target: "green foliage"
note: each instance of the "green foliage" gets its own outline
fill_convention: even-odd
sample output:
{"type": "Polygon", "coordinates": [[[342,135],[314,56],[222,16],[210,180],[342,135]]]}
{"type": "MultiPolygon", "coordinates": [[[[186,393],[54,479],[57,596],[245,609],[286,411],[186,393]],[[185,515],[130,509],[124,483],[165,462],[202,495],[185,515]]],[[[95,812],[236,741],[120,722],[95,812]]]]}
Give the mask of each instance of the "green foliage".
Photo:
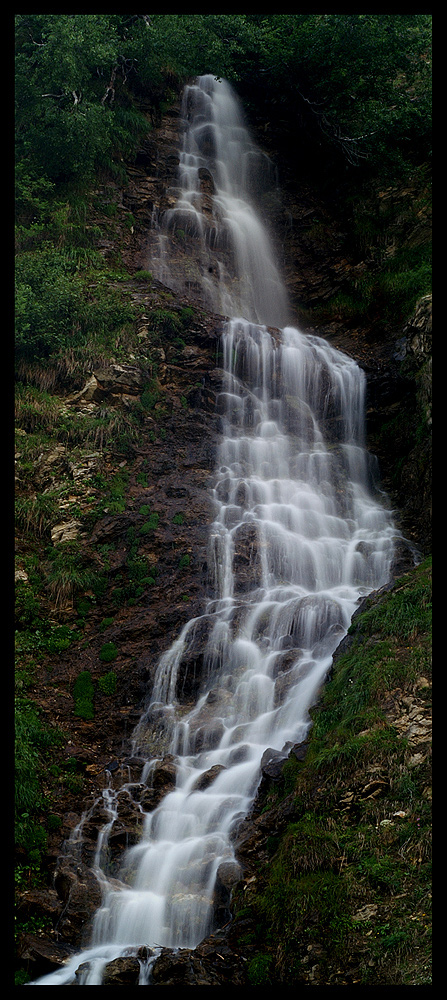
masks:
{"type": "Polygon", "coordinates": [[[101,661],[106,663],[111,662],[117,658],[119,651],[114,642],[106,642],[102,647],[99,654],[101,661]]]}
{"type": "Polygon", "coordinates": [[[356,623],[351,627],[350,632],[355,634],[357,626],[360,633],[372,635],[379,630],[383,631],[399,640],[409,640],[419,634],[431,634],[432,612],[432,592],[429,572],[432,560],[425,560],[413,577],[411,587],[402,580],[402,587],[398,589],[394,588],[390,595],[384,595],[383,601],[364,610],[356,623]]]}
{"type": "Polygon", "coordinates": [[[269,974],[273,961],[272,956],[267,954],[259,954],[250,960],[247,973],[250,985],[266,985],[271,984],[272,981],[269,974]]]}
{"type": "Polygon", "coordinates": [[[325,711],[316,714],[313,730],[312,753],[318,766],[330,759],[346,760],[374,755],[385,757],[397,752],[399,742],[392,730],[382,728],[384,719],[379,706],[388,691],[411,684],[421,667],[429,671],[429,657],[431,645],[431,561],[426,559],[412,574],[402,579],[402,585],[383,595],[380,602],[366,602],[366,607],[355,619],[349,630],[353,643],[348,652],[339,658],[333,677],[325,692],[325,711]]]}
{"type": "Polygon", "coordinates": [[[16,741],[15,764],[15,775],[16,809],[18,813],[26,812],[39,806],[42,800],[38,774],[39,758],[39,753],[42,737],[42,729],[37,711],[31,704],[21,700],[16,700],[15,713],[15,737],[16,741]]]}
{"type": "MultiPolygon", "coordinates": [[[[113,100],[110,84],[114,77],[123,78],[126,71],[126,58],[122,53],[121,23],[112,15],[77,14],[71,15],[30,14],[16,16],[16,129],[19,160],[29,161],[29,175],[35,186],[41,178],[53,181],[86,180],[101,166],[113,167],[113,161],[130,150],[137,134],[147,130],[147,122],[131,108],[128,101],[113,100]]],[[[23,185],[19,193],[23,203],[26,199],[23,185]]],[[[117,80],[113,93],[118,93],[117,80]]]]}
{"type": "Polygon", "coordinates": [[[98,681],[98,686],[101,692],[106,695],[110,696],[116,693],[117,681],[117,674],[113,671],[109,671],[108,673],[100,677],[98,681]]]}
{"type": "Polygon", "coordinates": [[[153,279],[151,272],[144,270],[140,270],[135,272],[133,276],[134,280],[142,283],[151,284],[153,279]]]}
{"type": "Polygon", "coordinates": [[[55,831],[59,830],[62,824],[61,817],[51,812],[48,816],[47,822],[49,831],[55,831]]]}
{"type": "Polygon", "coordinates": [[[126,596],[131,599],[139,598],[143,595],[145,588],[154,584],[157,571],[156,567],[150,564],[145,556],[138,555],[136,551],[129,554],[128,565],[129,582],[125,590],[126,596]]]}
{"type": "Polygon", "coordinates": [[[349,162],[407,155],[410,146],[426,149],[430,142],[431,103],[431,15],[376,14],[196,15],[26,14],[16,16],[16,118],[18,178],[18,204],[30,217],[45,205],[52,184],[88,178],[101,167],[119,168],[120,156],[127,156],[149,124],[133,107],[133,95],[145,94],[151,98],[154,118],[170,103],[186,79],[207,72],[238,82],[248,97],[261,103],[276,120],[305,119],[310,134],[339,151],[349,162]]]}
{"type": "Polygon", "coordinates": [[[48,756],[61,739],[59,732],[44,725],[37,708],[28,700],[18,696],[15,700],[15,800],[16,842],[27,851],[30,861],[38,863],[46,845],[46,832],[37,819],[37,814],[44,804],[44,798],[42,784],[42,774],[48,756]]]}
{"type": "Polygon", "coordinates": [[[100,624],[100,631],[105,631],[109,626],[113,624],[114,618],[112,617],[106,617],[108,618],[103,619],[100,624]]]}
{"type": "Polygon", "coordinates": [[[151,411],[160,398],[160,391],[156,380],[152,379],[143,389],[140,399],[140,403],[145,411],[151,411]]]}
{"type": "Polygon", "coordinates": [[[159,514],[156,512],[151,512],[149,519],[139,528],[139,533],[143,535],[152,533],[158,526],[159,518],[159,514]]]}
{"type": "Polygon", "coordinates": [[[46,585],[50,598],[57,609],[66,606],[73,606],[74,595],[79,590],[85,590],[94,585],[97,577],[97,573],[86,560],[85,556],[77,541],[71,540],[47,549],[47,561],[45,565],[46,575],[46,585]]]}
{"type": "Polygon", "coordinates": [[[73,687],[74,709],[74,714],[79,717],[87,721],[94,718],[94,709],[93,705],[94,691],[94,686],[90,671],[84,670],[77,677],[73,687]]]}
{"type": "Polygon", "coordinates": [[[431,15],[375,14],[291,14],[263,16],[258,25],[261,41],[261,62],[267,105],[279,111],[289,130],[292,118],[305,119],[309,139],[314,139],[322,148],[340,156],[344,162],[354,166],[365,160],[373,161],[381,171],[400,169],[407,156],[427,157],[431,147],[431,15]]]}
{"type": "Polygon", "coordinates": [[[48,243],[36,248],[21,253],[17,256],[15,290],[16,354],[17,362],[37,360],[44,361],[61,351],[77,351],[89,340],[98,343],[101,338],[104,346],[110,345],[118,329],[134,318],[133,307],[123,294],[116,290],[88,280],[88,260],[86,272],[79,264],[79,256],[71,253],[69,248],[58,248],[48,243]]]}
{"type": "MultiPolygon", "coordinates": [[[[79,637],[79,633],[67,625],[50,624],[41,617],[41,608],[37,598],[30,594],[26,604],[25,617],[23,617],[23,603],[18,594],[16,613],[18,628],[16,635],[16,650],[17,654],[52,655],[58,655],[68,649],[79,637]],[[32,610],[32,618],[28,617],[32,610]]],[[[19,590],[23,593],[22,586],[19,590]]]]}

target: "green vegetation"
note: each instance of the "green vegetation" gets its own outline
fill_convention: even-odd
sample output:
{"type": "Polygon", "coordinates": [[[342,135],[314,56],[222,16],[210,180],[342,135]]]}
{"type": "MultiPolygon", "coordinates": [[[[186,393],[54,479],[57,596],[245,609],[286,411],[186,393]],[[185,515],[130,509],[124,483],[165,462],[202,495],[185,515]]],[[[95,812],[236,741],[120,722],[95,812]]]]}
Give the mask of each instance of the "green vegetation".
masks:
{"type": "MultiPolygon", "coordinates": [[[[93,719],[95,715],[94,707],[95,685],[89,670],[79,672],[73,687],[74,715],[86,721],[93,719]]],[[[111,671],[99,677],[97,684],[101,693],[107,696],[115,695],[117,687],[117,675],[115,671],[111,671]]],[[[100,651],[99,657],[102,662],[109,663],[115,660],[118,654],[118,649],[112,641],[103,645],[100,651]]]]}
{"type": "Polygon", "coordinates": [[[48,776],[52,751],[62,743],[62,735],[56,728],[45,725],[38,709],[30,700],[22,695],[17,695],[15,701],[15,833],[16,843],[19,853],[37,873],[46,848],[48,824],[43,821],[41,813],[47,811],[47,802],[44,793],[45,776],[48,776]]]}
{"type": "Polygon", "coordinates": [[[106,642],[101,648],[99,655],[101,661],[107,663],[111,662],[116,659],[118,654],[118,650],[114,642],[106,642]]]}
{"type": "MultiPolygon", "coordinates": [[[[431,162],[431,15],[365,14],[208,15],[21,14],[16,16],[16,174],[17,190],[16,353],[19,369],[37,360],[48,367],[49,360],[71,355],[71,364],[81,364],[83,348],[111,354],[126,325],[132,323],[136,313],[122,289],[111,288],[104,259],[95,247],[102,230],[88,222],[92,204],[100,198],[89,191],[97,177],[125,180],[125,162],[131,162],[139,141],[179,93],[185,81],[196,74],[209,72],[226,77],[236,85],[249,112],[256,121],[274,123],[277,148],[287,147],[289,157],[294,135],[298,144],[300,169],[318,173],[324,185],[325,163],[331,160],[330,183],[345,189],[347,176],[354,207],[365,181],[376,187],[402,184],[431,162]],[[148,118],[138,109],[141,96],[152,110],[148,118]],[[305,142],[307,157],[300,155],[305,142]]],[[[363,310],[380,296],[390,309],[405,309],[428,288],[431,261],[425,248],[413,247],[413,259],[385,258],[378,276],[350,290],[351,310],[363,310]]],[[[158,307],[150,319],[153,335],[180,340],[187,312],[158,307]]],[[[151,287],[151,272],[139,271],[135,279],[151,287]]],[[[376,226],[372,212],[357,223],[376,226]]],[[[154,406],[151,388],[142,406],[154,406]]],[[[112,201],[107,205],[112,222],[117,206],[112,201]]],[[[114,278],[120,278],[120,263],[115,261],[114,278]]]]}
{"type": "Polygon", "coordinates": [[[101,692],[107,696],[111,696],[116,693],[117,685],[117,674],[113,671],[109,671],[108,673],[102,676],[98,680],[98,686],[101,692]]]}
{"type": "Polygon", "coordinates": [[[93,698],[94,696],[94,686],[90,671],[85,670],[78,675],[73,688],[73,696],[75,705],[74,710],[75,715],[87,721],[94,718],[93,698]]]}
{"type": "Polygon", "coordinates": [[[264,812],[288,802],[284,833],[268,839],[257,866],[257,874],[234,901],[235,934],[240,944],[249,943],[253,953],[249,971],[250,983],[309,984],[309,956],[313,956],[325,981],[337,985],[422,985],[430,983],[431,814],[429,746],[409,744],[408,727],[398,728],[398,704],[404,713],[408,695],[429,713],[431,690],[431,560],[427,560],[378,599],[371,598],[351,626],[349,648],[335,661],[333,675],[314,714],[308,753],[304,764],[291,757],[281,787],[265,795],[264,812]]]}
{"type": "Polygon", "coordinates": [[[335,167],[338,158],[347,165],[374,164],[374,168],[394,174],[407,165],[411,157],[425,159],[431,148],[431,15],[319,14],[291,14],[287,15],[247,15],[255,22],[260,39],[258,63],[263,72],[265,102],[272,116],[275,108],[289,129],[293,120],[298,124],[297,134],[301,133],[301,122],[304,117],[309,138],[320,146],[320,155],[330,151],[335,167]]]}
{"type": "Polygon", "coordinates": [[[148,520],[143,523],[138,532],[143,535],[151,533],[157,528],[159,520],[159,516],[158,512],[152,512],[148,520]]]}

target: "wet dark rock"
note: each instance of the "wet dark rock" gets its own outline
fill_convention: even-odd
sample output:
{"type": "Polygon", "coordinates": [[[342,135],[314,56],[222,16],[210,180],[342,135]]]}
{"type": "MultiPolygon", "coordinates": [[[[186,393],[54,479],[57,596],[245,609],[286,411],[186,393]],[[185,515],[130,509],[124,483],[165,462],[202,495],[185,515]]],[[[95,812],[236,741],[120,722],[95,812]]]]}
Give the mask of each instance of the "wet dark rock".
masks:
{"type": "Polygon", "coordinates": [[[155,767],[151,772],[150,783],[153,789],[161,789],[165,792],[175,787],[176,777],[176,765],[174,756],[170,755],[166,755],[162,761],[156,763],[155,767]]]}
{"type": "Polygon", "coordinates": [[[128,956],[130,957],[120,957],[107,964],[104,971],[102,985],[110,986],[127,985],[138,985],[140,973],[140,963],[137,957],[128,956]]]}
{"type": "Polygon", "coordinates": [[[156,960],[153,966],[151,975],[152,985],[194,986],[199,985],[219,985],[219,979],[211,972],[204,969],[197,954],[189,950],[183,949],[176,952],[167,949],[163,949],[160,956],[156,960]]]}
{"type": "Polygon", "coordinates": [[[304,761],[306,757],[309,744],[309,740],[306,740],[295,744],[291,747],[289,752],[289,756],[293,756],[297,761],[302,762],[304,761]]]}
{"type": "Polygon", "coordinates": [[[38,934],[27,933],[20,936],[17,943],[17,956],[32,980],[39,978],[52,972],[63,966],[66,961],[75,953],[75,949],[65,942],[48,937],[43,937],[38,934]]]}
{"type": "Polygon", "coordinates": [[[104,769],[110,773],[111,774],[118,770],[120,765],[119,764],[118,760],[114,759],[116,760],[111,761],[107,764],[106,764],[104,769]]]}
{"type": "Polygon", "coordinates": [[[193,740],[194,748],[194,752],[197,753],[217,747],[224,733],[224,726],[221,720],[217,719],[207,723],[196,730],[193,740]]]}
{"type": "Polygon", "coordinates": [[[232,860],[220,863],[216,876],[213,900],[215,920],[218,926],[222,926],[228,921],[230,914],[230,906],[232,890],[240,880],[242,876],[242,868],[238,862],[232,860]]]}
{"type": "Polygon", "coordinates": [[[203,615],[195,622],[189,630],[186,639],[186,645],[182,655],[178,673],[178,678],[176,686],[176,697],[182,702],[189,701],[196,698],[204,678],[204,660],[211,631],[215,623],[215,618],[210,615],[203,615]]]}
{"type": "Polygon", "coordinates": [[[260,862],[268,863],[269,857],[267,847],[268,838],[272,835],[279,836],[281,832],[293,818],[295,813],[295,803],[293,794],[286,797],[279,805],[264,812],[265,797],[264,793],[268,788],[269,781],[264,787],[260,786],[251,813],[241,821],[234,834],[233,844],[237,860],[241,864],[245,878],[258,871],[260,862]]]}
{"type": "Polygon", "coordinates": [[[271,748],[269,748],[264,751],[261,761],[261,773],[263,778],[273,782],[278,782],[282,777],[283,769],[284,765],[288,758],[288,754],[277,751],[271,748]]]}
{"type": "Polygon", "coordinates": [[[200,943],[194,950],[182,949],[175,951],[164,948],[152,967],[151,984],[158,985],[195,986],[200,985],[247,985],[245,963],[228,945],[222,933],[217,932],[200,943]]]}
{"type": "Polygon", "coordinates": [[[191,791],[202,791],[209,787],[215,779],[221,772],[226,770],[225,765],[216,764],[200,775],[192,787],[191,791]]]}
{"type": "Polygon", "coordinates": [[[63,908],[58,924],[58,930],[64,940],[78,942],[80,933],[85,940],[91,920],[102,899],[101,885],[91,869],[84,864],[71,857],[63,857],[58,864],[54,879],[55,888],[63,904],[63,908]]]}
{"type": "Polygon", "coordinates": [[[262,582],[262,567],[257,530],[255,524],[243,523],[235,530],[234,539],[233,571],[235,575],[235,595],[250,591],[260,586],[262,582]]]}

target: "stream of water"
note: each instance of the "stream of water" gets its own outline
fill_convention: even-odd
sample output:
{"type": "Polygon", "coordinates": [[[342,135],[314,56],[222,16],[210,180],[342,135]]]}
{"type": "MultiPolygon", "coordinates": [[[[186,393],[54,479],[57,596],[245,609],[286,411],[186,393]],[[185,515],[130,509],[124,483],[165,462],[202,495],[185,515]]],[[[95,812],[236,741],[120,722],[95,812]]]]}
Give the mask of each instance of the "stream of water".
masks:
{"type": "MultiPolygon", "coordinates": [[[[264,753],[287,756],[292,746],[307,737],[310,712],[331,666],[333,652],[346,632],[361,597],[388,582],[396,534],[390,513],[373,490],[370,459],[364,445],[365,377],[355,362],[316,336],[305,335],[288,324],[288,299],[274,259],[271,243],[250,194],[267,165],[250,138],[233,91],[226,83],[207,76],[186,89],[183,106],[183,141],[175,203],[162,222],[163,278],[170,284],[168,236],[178,229],[198,236],[205,294],[212,309],[231,317],[222,337],[224,378],[218,404],[223,423],[214,486],[215,517],[209,532],[210,597],[203,616],[207,626],[203,688],[195,706],[187,712],[177,705],[175,693],[183,656],[201,620],[191,620],[159,662],[150,706],[134,735],[134,752],[142,752],[146,727],[157,712],[169,728],[177,769],[176,786],[153,811],[146,812],[141,840],[128,850],[118,878],[110,879],[102,869],[100,844],[95,863],[104,888],[102,904],[95,916],[91,946],[58,971],[37,981],[34,985],[101,985],[104,964],[122,954],[135,954],[138,947],[194,948],[214,927],[213,889],[220,866],[234,860],[232,834],[253,803],[264,753]],[[204,213],[203,178],[212,192],[204,213]],[[223,250],[218,264],[210,262],[217,247],[223,250]]],[[[150,962],[141,961],[140,985],[150,984],[150,962]]],[[[112,797],[103,842],[115,817],[112,797]]],[[[144,777],[148,782],[153,761],[148,760],[144,777]]]]}

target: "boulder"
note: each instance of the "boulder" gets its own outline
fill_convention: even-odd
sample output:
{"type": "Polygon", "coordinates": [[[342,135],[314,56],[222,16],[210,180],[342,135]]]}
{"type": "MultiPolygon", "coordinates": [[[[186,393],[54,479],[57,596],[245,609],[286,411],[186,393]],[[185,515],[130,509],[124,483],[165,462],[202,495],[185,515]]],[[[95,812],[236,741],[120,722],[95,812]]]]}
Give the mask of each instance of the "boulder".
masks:
{"type": "Polygon", "coordinates": [[[261,773],[263,778],[275,783],[281,780],[284,765],[288,758],[288,754],[269,748],[264,751],[261,761],[261,773]]]}
{"type": "Polygon", "coordinates": [[[143,389],[145,382],[144,374],[140,366],[112,364],[104,368],[95,371],[94,376],[98,384],[99,390],[103,394],[112,394],[139,395],[143,389]]]}
{"type": "Polygon", "coordinates": [[[193,742],[193,752],[197,753],[216,748],[220,742],[224,733],[224,725],[220,719],[216,719],[201,726],[197,730],[192,738],[193,742]]]}
{"type": "Polygon", "coordinates": [[[43,937],[38,934],[27,933],[20,936],[17,942],[17,956],[20,961],[21,965],[25,967],[31,979],[35,980],[54,971],[64,965],[71,956],[75,950],[66,943],[54,940],[50,936],[43,937]]]}
{"type": "Polygon", "coordinates": [[[193,986],[200,985],[247,985],[244,961],[234,954],[226,942],[223,934],[216,932],[200,943],[194,950],[182,949],[175,951],[163,947],[160,955],[155,961],[152,969],[151,984],[156,985],[193,986]]]}
{"type": "Polygon", "coordinates": [[[230,903],[232,890],[242,877],[242,868],[236,861],[230,860],[220,864],[216,875],[213,900],[215,920],[218,926],[222,926],[228,921],[230,914],[230,903]]]}
{"type": "Polygon", "coordinates": [[[192,791],[202,791],[208,787],[222,771],[226,770],[225,765],[216,764],[200,775],[196,780],[192,788],[192,791]]]}
{"type": "Polygon", "coordinates": [[[55,525],[51,530],[51,540],[54,545],[71,541],[78,537],[80,533],[80,524],[77,520],[73,519],[67,522],[55,525]]]}

